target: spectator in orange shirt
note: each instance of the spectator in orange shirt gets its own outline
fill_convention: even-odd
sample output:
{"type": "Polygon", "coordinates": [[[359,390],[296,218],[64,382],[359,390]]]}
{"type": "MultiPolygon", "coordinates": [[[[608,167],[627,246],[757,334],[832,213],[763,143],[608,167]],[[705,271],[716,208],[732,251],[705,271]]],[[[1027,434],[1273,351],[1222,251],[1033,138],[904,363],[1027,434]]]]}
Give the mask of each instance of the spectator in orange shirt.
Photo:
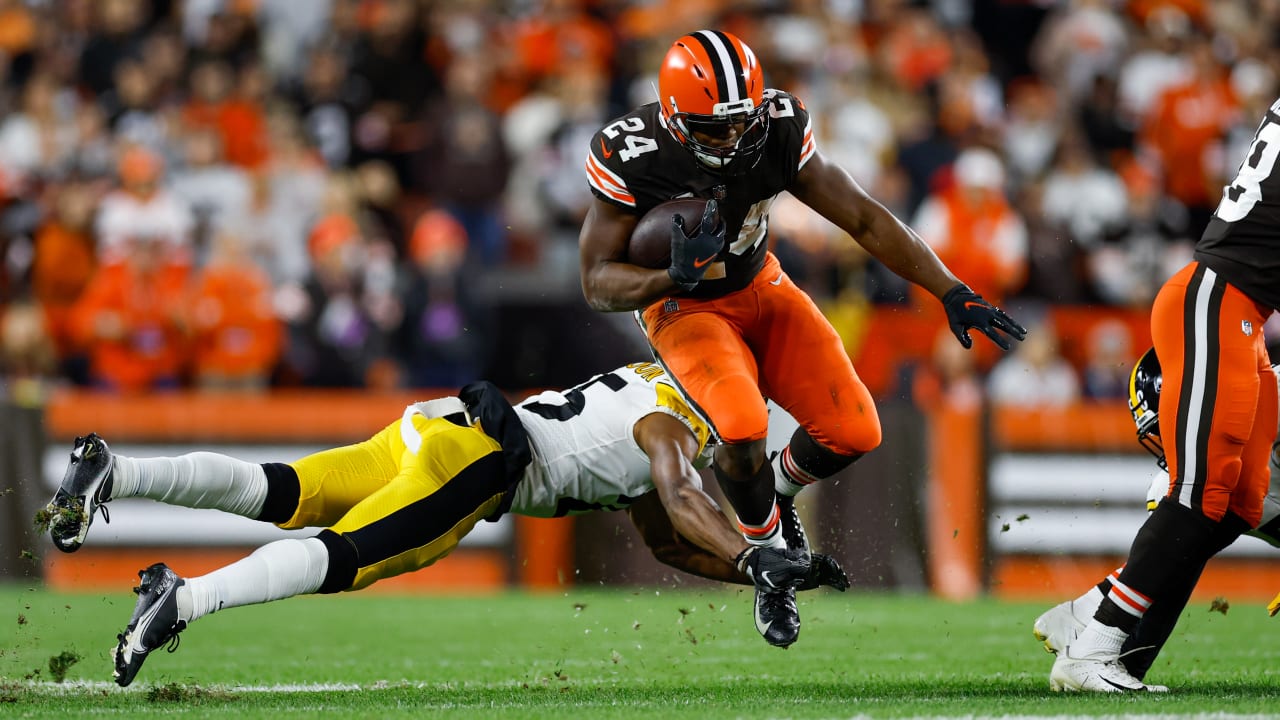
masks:
{"type": "Polygon", "coordinates": [[[46,325],[61,359],[67,361],[74,353],[75,344],[72,322],[75,306],[94,273],[96,263],[91,228],[94,198],[88,187],[82,184],[70,184],[57,190],[54,197],[52,217],[36,232],[31,281],[34,296],[44,312],[46,325]]]}
{"type": "MultiPolygon", "coordinates": [[[[1025,283],[1029,267],[1027,224],[1005,197],[1005,169],[996,154],[984,148],[970,148],[961,152],[952,167],[952,183],[926,198],[918,210],[912,225],[945,264],[967,281],[972,290],[999,307],[1025,283]]],[[[913,302],[927,328],[945,328],[947,324],[941,307],[916,286],[911,287],[913,302]]],[[[975,348],[980,366],[987,367],[999,356],[992,349],[981,345],[975,348]]]]}
{"type": "Polygon", "coordinates": [[[182,118],[192,128],[214,128],[220,133],[226,161],[243,168],[253,169],[262,165],[268,157],[265,116],[258,102],[265,91],[265,78],[259,65],[247,65],[241,70],[238,78],[230,65],[223,60],[209,59],[194,67],[191,76],[192,99],[183,110],[182,118]]]}
{"type": "Polygon", "coordinates": [[[101,267],[90,282],[74,311],[73,327],[77,338],[88,354],[90,380],[99,387],[124,392],[137,392],[149,389],[173,388],[179,385],[187,356],[187,323],[183,314],[188,306],[187,285],[189,265],[170,262],[165,241],[154,237],[134,236],[126,240],[122,260],[101,267]]]}
{"type": "Polygon", "coordinates": [[[194,280],[191,313],[193,340],[192,365],[196,384],[203,389],[261,390],[266,388],[282,348],[282,326],[272,307],[272,287],[266,273],[253,263],[245,242],[235,234],[221,233],[214,241],[209,261],[194,280]]]}
{"type": "Polygon", "coordinates": [[[945,264],[959,276],[965,278],[973,290],[995,305],[1002,305],[1009,295],[1020,288],[1025,280],[1028,266],[1026,226],[1022,218],[1009,203],[1004,192],[1005,175],[1003,165],[995,153],[983,148],[970,148],[960,154],[953,166],[953,184],[927,198],[918,211],[912,224],[945,264]]]}
{"type": "Polygon", "coordinates": [[[1141,132],[1140,141],[1153,149],[1163,168],[1163,190],[1188,208],[1189,215],[1189,231],[1197,236],[1207,223],[1220,195],[1225,179],[1214,164],[1211,149],[1236,118],[1239,107],[1225,68],[1215,57],[1211,39],[1198,37],[1188,50],[1194,74],[1189,82],[1170,87],[1157,98],[1141,132]]]}

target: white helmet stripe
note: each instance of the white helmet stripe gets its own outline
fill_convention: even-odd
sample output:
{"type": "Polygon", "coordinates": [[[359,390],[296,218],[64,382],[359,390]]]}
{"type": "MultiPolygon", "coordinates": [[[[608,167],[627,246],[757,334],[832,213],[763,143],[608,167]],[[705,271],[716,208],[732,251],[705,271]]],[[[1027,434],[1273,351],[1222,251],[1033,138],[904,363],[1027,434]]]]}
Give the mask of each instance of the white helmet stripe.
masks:
{"type": "Polygon", "coordinates": [[[722,94],[721,101],[731,103],[740,101],[744,96],[743,78],[734,74],[734,67],[741,65],[732,47],[727,44],[721,35],[707,30],[699,30],[695,34],[713,61],[713,69],[717,76],[717,83],[722,94]]]}

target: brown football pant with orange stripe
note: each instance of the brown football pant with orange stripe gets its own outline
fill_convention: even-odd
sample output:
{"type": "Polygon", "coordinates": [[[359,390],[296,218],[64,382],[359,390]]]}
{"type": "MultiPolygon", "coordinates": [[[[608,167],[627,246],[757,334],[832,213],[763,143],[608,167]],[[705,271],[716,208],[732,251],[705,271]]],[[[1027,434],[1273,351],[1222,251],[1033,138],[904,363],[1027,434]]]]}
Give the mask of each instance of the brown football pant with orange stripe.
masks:
{"type": "Polygon", "coordinates": [[[1271,370],[1261,327],[1272,310],[1258,304],[1201,263],[1193,262],[1167,281],[1153,303],[1151,323],[1153,342],[1162,369],[1163,383],[1159,403],[1160,427],[1170,475],[1169,497],[1217,522],[1230,510],[1254,527],[1259,523],[1269,480],[1268,458],[1277,423],[1277,386],[1271,370]]]}
{"type": "Polygon", "coordinates": [[[698,411],[709,421],[722,441],[735,445],[765,439],[768,430],[767,397],[789,412],[817,443],[838,455],[851,456],[869,452],[881,442],[881,429],[873,399],[857,375],[837,333],[809,297],[786,276],[775,256],[768,254],[764,267],[748,287],[723,297],[707,299],[676,297],[652,304],[638,316],[657,357],[698,411]]]}

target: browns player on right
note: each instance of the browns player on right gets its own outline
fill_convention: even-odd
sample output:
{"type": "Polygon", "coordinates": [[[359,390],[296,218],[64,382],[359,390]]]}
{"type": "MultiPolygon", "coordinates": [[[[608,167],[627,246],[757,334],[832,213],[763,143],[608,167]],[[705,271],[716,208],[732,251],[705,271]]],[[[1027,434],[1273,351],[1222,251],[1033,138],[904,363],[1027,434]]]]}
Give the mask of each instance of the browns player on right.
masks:
{"type": "Polygon", "coordinates": [[[1275,171],[1280,150],[1280,104],[1279,100],[1267,111],[1235,178],[1227,187],[1195,250],[1194,260],[1165,283],[1152,304],[1151,325],[1153,343],[1164,377],[1158,406],[1170,479],[1168,492],[1138,531],[1125,564],[1090,621],[1071,644],[1058,653],[1049,679],[1053,690],[1112,692],[1166,690],[1163,686],[1143,685],[1119,660],[1121,649],[1153,603],[1164,603],[1195,584],[1192,576],[1223,546],[1214,538],[1244,532],[1259,525],[1269,481],[1268,457],[1277,426],[1278,394],[1263,335],[1263,324],[1280,304],[1280,174],[1275,171]]]}
{"type": "MultiPolygon", "coordinates": [[[[1153,479],[1147,494],[1146,507],[1150,512],[1158,507],[1169,488],[1168,466],[1162,443],[1158,408],[1163,382],[1159,360],[1153,349],[1148,349],[1134,366],[1129,385],[1129,405],[1137,430],[1137,439],[1156,459],[1159,471],[1153,479]]],[[[1119,661],[1133,677],[1143,680],[1174,630],[1200,577],[1200,570],[1180,574],[1182,587],[1169,586],[1158,602],[1154,602],[1122,645],[1119,661]]],[[[1049,653],[1058,654],[1071,645],[1096,612],[1123,568],[1115,570],[1080,596],[1060,603],[1039,616],[1034,622],[1033,633],[1049,653]]],[[[1273,444],[1269,465],[1269,486],[1265,497],[1261,525],[1249,531],[1242,522],[1220,523],[1210,542],[1214,548],[1226,548],[1243,532],[1280,548],[1280,437],[1273,444]]],[[[1280,594],[1267,606],[1271,616],[1280,612],[1280,594]]],[[[1271,368],[1280,383],[1280,364],[1271,368]]]]}
{"type": "MultiPolygon", "coordinates": [[[[763,69],[754,52],[735,35],[704,29],[676,39],[659,68],[658,99],[609,122],[591,139],[585,172],[595,199],[584,221],[579,240],[582,289],[590,306],[603,312],[635,311],[655,356],[717,436],[713,470],[748,542],[758,546],[808,548],[791,499],[805,486],[837,474],[880,443],[881,430],[873,398],[858,377],[840,339],[813,301],[789,279],[768,247],[769,210],[777,195],[786,190],[844,231],[887,267],[929,291],[943,303],[952,330],[965,347],[971,346],[970,328],[1008,349],[1006,335],[1021,340],[1026,330],[968,288],[940,262],[928,245],[818,150],[809,114],[801,101],[788,93],[765,88],[763,69]],[[671,266],[653,270],[628,263],[627,243],[639,219],[658,204],[681,197],[709,198],[703,221],[688,227],[673,217],[671,266]],[[786,448],[771,461],[766,459],[767,396],[800,423],[786,448]]],[[[756,587],[755,620],[758,631],[773,645],[787,647],[797,639],[800,624],[792,589],[756,587]]]]}

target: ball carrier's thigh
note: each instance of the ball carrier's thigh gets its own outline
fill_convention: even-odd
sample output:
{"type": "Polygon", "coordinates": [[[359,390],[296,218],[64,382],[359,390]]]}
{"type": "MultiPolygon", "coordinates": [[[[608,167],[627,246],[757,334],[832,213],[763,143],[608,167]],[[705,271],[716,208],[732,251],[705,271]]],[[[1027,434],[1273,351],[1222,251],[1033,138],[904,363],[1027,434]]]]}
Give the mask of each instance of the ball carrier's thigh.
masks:
{"type": "Polygon", "coordinates": [[[672,310],[669,303],[656,303],[639,316],[657,360],[668,372],[692,406],[713,429],[722,441],[732,444],[746,444],[767,437],[768,419],[767,408],[759,387],[756,359],[742,337],[742,331],[727,298],[707,300],[680,298],[677,309],[672,310]]]}
{"type": "Polygon", "coordinates": [[[500,444],[475,427],[460,426],[442,418],[430,419],[415,414],[406,420],[397,421],[365,444],[318,454],[295,463],[305,499],[300,503],[299,515],[309,508],[329,513],[365,491],[322,535],[331,547],[331,561],[345,566],[330,572],[344,580],[325,590],[360,589],[378,580],[425,567],[450,553],[477,522],[495,512],[508,485],[500,444]],[[417,452],[405,446],[400,425],[407,420],[422,440],[417,452]],[[379,481],[373,474],[374,470],[388,472],[379,481]],[[367,462],[361,471],[352,469],[367,462]]]}
{"type": "Polygon", "coordinates": [[[881,443],[881,428],[875,403],[869,391],[857,375],[841,338],[810,297],[801,290],[779,269],[777,285],[765,282],[757,287],[763,321],[750,329],[747,341],[753,347],[765,348],[758,355],[762,389],[766,395],[793,416],[815,442],[839,456],[862,455],[881,443]]]}
{"type": "Polygon", "coordinates": [[[1263,315],[1253,302],[1200,263],[1193,263],[1174,275],[1163,287],[1152,306],[1152,337],[1164,376],[1159,409],[1163,444],[1168,461],[1171,481],[1169,497],[1218,521],[1228,509],[1253,525],[1260,520],[1262,503],[1269,481],[1268,458],[1277,417],[1276,387],[1268,363],[1262,332],[1263,315]]]}

